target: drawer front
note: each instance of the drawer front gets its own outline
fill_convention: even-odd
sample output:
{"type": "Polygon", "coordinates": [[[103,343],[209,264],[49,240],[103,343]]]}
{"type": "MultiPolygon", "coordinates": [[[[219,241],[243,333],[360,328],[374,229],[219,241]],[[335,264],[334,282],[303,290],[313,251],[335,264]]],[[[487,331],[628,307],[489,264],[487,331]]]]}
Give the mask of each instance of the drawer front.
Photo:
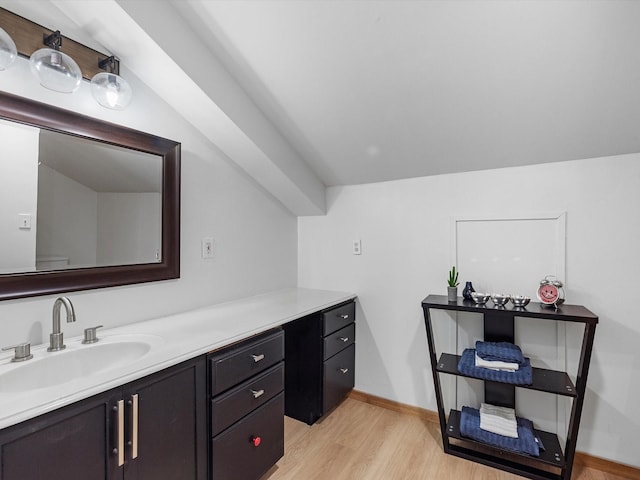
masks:
{"type": "Polygon", "coordinates": [[[275,366],[227,392],[212,399],[211,404],[211,435],[215,436],[252,411],[264,404],[284,389],[284,363],[281,362],[275,366]]]}
{"type": "Polygon", "coordinates": [[[324,360],[326,360],[339,352],[354,343],[355,339],[355,324],[351,322],[351,324],[329,335],[324,338],[324,360]]]}
{"type": "Polygon", "coordinates": [[[352,345],[331,358],[324,363],[323,411],[325,414],[341,400],[354,386],[355,348],[355,344],[352,345]]]}
{"type": "Polygon", "coordinates": [[[323,335],[325,336],[342,328],[355,321],[355,302],[350,302],[350,303],[334,308],[323,313],[323,335]]]}
{"type": "Polygon", "coordinates": [[[280,393],[264,405],[212,440],[212,466],[213,480],[257,480],[279,460],[284,455],[284,394],[280,393]],[[253,442],[258,436],[261,442],[256,446],[253,442]]]}
{"type": "Polygon", "coordinates": [[[254,375],[263,371],[281,361],[284,357],[284,331],[279,331],[249,343],[237,347],[228,352],[210,357],[211,394],[215,395],[232,387],[254,375]]]}

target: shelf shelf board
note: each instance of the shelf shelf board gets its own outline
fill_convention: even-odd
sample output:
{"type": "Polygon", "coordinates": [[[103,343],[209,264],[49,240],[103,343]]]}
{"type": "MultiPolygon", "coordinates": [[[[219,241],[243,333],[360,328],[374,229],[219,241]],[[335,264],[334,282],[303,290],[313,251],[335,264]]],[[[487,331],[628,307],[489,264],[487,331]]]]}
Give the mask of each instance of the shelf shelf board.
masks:
{"type": "Polygon", "coordinates": [[[458,297],[456,301],[449,302],[446,295],[429,295],[422,302],[423,308],[429,308],[453,311],[473,312],[482,313],[490,313],[495,316],[508,318],[517,317],[525,317],[539,319],[597,324],[599,319],[595,314],[586,308],[580,305],[562,304],[557,310],[551,307],[545,306],[538,302],[531,302],[525,307],[515,307],[510,304],[504,307],[495,307],[490,301],[484,305],[479,305],[471,301],[458,297]]]}
{"type": "Polygon", "coordinates": [[[540,451],[540,457],[535,457],[530,455],[504,450],[463,436],[460,432],[460,423],[461,411],[452,409],[449,414],[447,425],[447,434],[449,438],[453,438],[471,446],[480,447],[485,455],[489,452],[489,455],[496,457],[498,463],[504,460],[505,455],[515,458],[524,459],[529,463],[540,463],[561,469],[565,467],[565,459],[557,435],[543,431],[534,429],[535,433],[541,440],[546,449],[540,451]]]}
{"type": "MultiPolygon", "coordinates": [[[[575,386],[569,377],[566,372],[552,370],[539,368],[532,368],[533,372],[532,379],[532,385],[514,385],[515,387],[536,390],[559,395],[575,398],[577,394],[575,386]]],[[[470,378],[476,378],[462,373],[458,371],[457,367],[461,357],[458,355],[443,353],[440,358],[436,366],[438,372],[470,378]]],[[[488,382],[489,380],[480,379],[488,382]]]]}

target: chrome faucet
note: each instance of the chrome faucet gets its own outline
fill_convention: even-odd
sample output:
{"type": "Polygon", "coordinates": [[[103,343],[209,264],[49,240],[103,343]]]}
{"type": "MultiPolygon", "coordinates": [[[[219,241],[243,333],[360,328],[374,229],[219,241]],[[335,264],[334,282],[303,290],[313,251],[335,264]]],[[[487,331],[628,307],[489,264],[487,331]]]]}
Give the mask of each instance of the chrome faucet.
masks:
{"type": "Polygon", "coordinates": [[[50,347],[46,350],[50,352],[62,350],[67,346],[64,345],[63,334],[61,331],[60,316],[60,311],[61,305],[64,305],[67,313],[67,323],[75,322],[76,320],[74,308],[70,300],[66,297],[60,297],[56,299],[53,308],[53,331],[50,335],[50,347]]]}

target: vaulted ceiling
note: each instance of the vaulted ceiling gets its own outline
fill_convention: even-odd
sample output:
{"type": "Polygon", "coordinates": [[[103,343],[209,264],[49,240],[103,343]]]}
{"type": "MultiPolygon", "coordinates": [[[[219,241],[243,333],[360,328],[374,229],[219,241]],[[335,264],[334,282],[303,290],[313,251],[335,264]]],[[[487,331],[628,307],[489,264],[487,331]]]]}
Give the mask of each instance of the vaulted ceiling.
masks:
{"type": "Polygon", "coordinates": [[[324,212],[324,186],[374,182],[421,176],[640,152],[640,2],[633,0],[260,0],[91,0],[59,0],[23,2],[1,0],[0,5],[81,41],[92,42],[119,56],[124,66],[145,82],[294,213],[304,215],[324,212]]]}

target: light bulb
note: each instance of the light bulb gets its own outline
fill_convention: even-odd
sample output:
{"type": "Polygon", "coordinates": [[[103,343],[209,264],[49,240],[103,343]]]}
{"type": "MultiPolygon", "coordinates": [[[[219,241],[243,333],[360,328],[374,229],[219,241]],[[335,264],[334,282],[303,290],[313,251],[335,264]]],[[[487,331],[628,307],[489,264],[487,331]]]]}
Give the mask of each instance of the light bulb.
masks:
{"type": "Polygon", "coordinates": [[[118,110],[124,109],[130,102],[132,98],[132,90],[129,84],[121,77],[113,73],[104,72],[100,72],[93,77],[91,81],[91,90],[94,97],[98,103],[106,108],[118,110]]]}
{"type": "Polygon", "coordinates": [[[119,89],[116,83],[109,83],[106,88],[105,94],[107,103],[109,104],[111,108],[115,108],[118,102],[119,89]]]}

